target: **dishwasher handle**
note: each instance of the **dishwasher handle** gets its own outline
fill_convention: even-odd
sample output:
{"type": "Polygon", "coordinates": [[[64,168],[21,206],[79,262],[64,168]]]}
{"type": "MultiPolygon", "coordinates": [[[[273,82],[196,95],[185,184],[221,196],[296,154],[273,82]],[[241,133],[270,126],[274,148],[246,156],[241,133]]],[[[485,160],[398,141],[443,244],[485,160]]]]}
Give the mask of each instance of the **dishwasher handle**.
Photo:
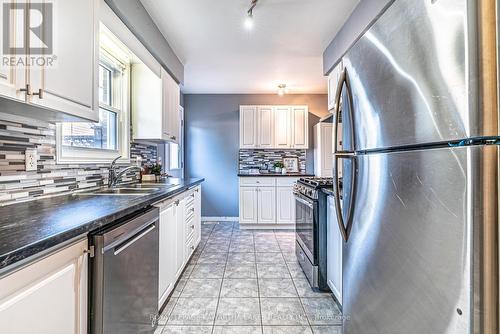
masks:
{"type": "Polygon", "coordinates": [[[130,239],[126,243],[115,248],[114,253],[115,257],[117,255],[136,242],[150,232],[156,228],[156,223],[149,226],[149,227],[130,239]]]}
{"type": "Polygon", "coordinates": [[[114,255],[117,255],[136,242],[152,231],[156,228],[157,220],[147,223],[145,227],[133,235],[120,242],[115,242],[107,247],[103,248],[103,254],[113,249],[114,255]]]}

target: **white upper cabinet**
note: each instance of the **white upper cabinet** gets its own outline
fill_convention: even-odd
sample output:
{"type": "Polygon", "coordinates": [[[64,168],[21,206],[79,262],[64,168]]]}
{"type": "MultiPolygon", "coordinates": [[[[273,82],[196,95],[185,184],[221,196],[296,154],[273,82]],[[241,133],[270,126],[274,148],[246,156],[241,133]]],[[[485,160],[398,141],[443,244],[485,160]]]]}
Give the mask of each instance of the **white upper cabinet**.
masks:
{"type": "Polygon", "coordinates": [[[167,141],[179,143],[180,135],[180,129],[181,125],[180,120],[180,90],[179,86],[171,76],[162,68],[161,73],[163,88],[163,135],[167,141]]]}
{"type": "MultiPolygon", "coordinates": [[[[25,101],[26,96],[24,92],[19,91],[19,89],[24,88],[25,80],[25,75],[21,68],[15,68],[4,66],[2,61],[0,64],[0,96],[6,97],[12,99],[21,101],[25,101]]],[[[13,28],[15,29],[10,28],[10,36],[11,45],[18,47],[16,44],[15,31],[20,29],[13,28]]],[[[5,24],[0,24],[0,36],[4,36],[4,28],[5,24]]],[[[4,6],[0,6],[0,17],[4,18],[4,6]]],[[[0,38],[0,50],[3,50],[3,43],[5,43],[4,38],[0,38]]],[[[14,27],[14,23],[11,17],[10,27],[14,27]]]]}
{"type": "Polygon", "coordinates": [[[258,114],[258,127],[259,139],[258,143],[260,148],[274,148],[274,134],[275,130],[273,106],[260,106],[257,108],[258,114]]]}
{"type": "Polygon", "coordinates": [[[258,148],[257,129],[257,106],[240,106],[240,148],[258,148]]]}
{"type": "MultiPolygon", "coordinates": [[[[20,105],[8,112],[20,111],[28,116],[49,121],[78,120],[98,121],[99,112],[98,99],[99,24],[99,0],[58,0],[44,6],[39,3],[29,4],[30,10],[23,16],[24,10],[13,10],[5,14],[1,8],[3,17],[9,17],[9,25],[10,37],[8,43],[22,49],[24,47],[25,51],[12,55],[12,59],[28,59],[29,63],[24,67],[18,63],[10,67],[2,65],[0,69],[0,96],[20,101],[36,107],[28,110],[20,105]],[[31,33],[28,44],[20,37],[31,31],[30,26],[43,19],[50,23],[41,25],[42,33],[40,38],[31,33]],[[52,35],[48,30],[52,25],[52,35]]],[[[5,25],[2,24],[2,36],[5,25]]]]}
{"type": "Polygon", "coordinates": [[[133,136],[135,140],[144,140],[166,142],[179,142],[181,122],[180,119],[180,93],[179,86],[162,67],[161,72],[161,77],[159,77],[146,65],[142,63],[132,64],[132,110],[133,136]]]}
{"type": "Polygon", "coordinates": [[[240,106],[240,148],[278,149],[283,148],[289,148],[308,149],[308,106],[276,106],[240,106]]]}
{"type": "Polygon", "coordinates": [[[276,106],[274,111],[275,115],[275,148],[289,148],[291,145],[291,108],[287,106],[276,106]]]}
{"type": "Polygon", "coordinates": [[[27,96],[29,103],[51,109],[63,111],[72,115],[91,120],[98,121],[98,68],[99,50],[98,1],[65,0],[56,2],[53,7],[54,27],[54,53],[57,58],[54,66],[34,66],[30,68],[29,82],[32,95],[27,96]]]}
{"type": "Polygon", "coordinates": [[[292,119],[292,147],[295,148],[308,149],[308,108],[304,106],[293,106],[291,111],[292,119]]]}
{"type": "Polygon", "coordinates": [[[159,140],[164,139],[163,134],[163,128],[162,79],[157,76],[149,67],[144,64],[133,64],[131,69],[132,73],[131,88],[132,88],[131,99],[133,134],[134,139],[153,140],[159,140]]]}
{"type": "Polygon", "coordinates": [[[314,174],[319,177],[332,177],[333,173],[333,153],[332,155],[333,147],[333,123],[319,123],[314,126],[314,174]]]}
{"type": "Polygon", "coordinates": [[[343,69],[342,60],[330,73],[328,77],[328,107],[329,111],[333,112],[335,107],[335,100],[337,88],[341,73],[343,69]]]}

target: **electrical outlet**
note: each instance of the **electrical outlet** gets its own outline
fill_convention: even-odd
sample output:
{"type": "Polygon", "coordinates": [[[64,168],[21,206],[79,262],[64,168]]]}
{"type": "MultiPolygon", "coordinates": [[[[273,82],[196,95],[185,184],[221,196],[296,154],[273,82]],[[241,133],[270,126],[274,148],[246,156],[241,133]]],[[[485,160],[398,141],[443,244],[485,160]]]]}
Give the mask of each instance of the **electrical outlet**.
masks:
{"type": "Polygon", "coordinates": [[[37,150],[35,149],[26,149],[25,154],[25,170],[28,171],[36,171],[37,169],[37,150]]]}

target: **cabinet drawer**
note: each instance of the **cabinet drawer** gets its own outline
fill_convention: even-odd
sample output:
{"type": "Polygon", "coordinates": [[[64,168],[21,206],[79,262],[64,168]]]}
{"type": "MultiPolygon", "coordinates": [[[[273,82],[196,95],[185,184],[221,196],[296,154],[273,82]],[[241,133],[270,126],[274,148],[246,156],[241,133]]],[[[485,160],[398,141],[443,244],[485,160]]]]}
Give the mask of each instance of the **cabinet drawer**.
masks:
{"type": "Polygon", "coordinates": [[[294,184],[298,179],[299,178],[293,177],[278,177],[276,183],[277,186],[280,187],[292,187],[294,184]]]}
{"type": "Polygon", "coordinates": [[[193,207],[189,208],[186,208],[185,213],[185,221],[188,222],[188,221],[193,219],[194,217],[195,208],[193,207]]]}
{"type": "Polygon", "coordinates": [[[195,246],[195,242],[194,238],[191,237],[186,243],[186,249],[185,253],[186,255],[186,259],[189,259],[193,253],[196,247],[195,246]]]}
{"type": "Polygon", "coordinates": [[[193,192],[188,195],[190,196],[187,196],[186,200],[186,204],[189,205],[190,205],[194,204],[195,194],[194,192],[193,192]]]}
{"type": "Polygon", "coordinates": [[[194,234],[196,227],[196,226],[193,219],[190,223],[186,224],[185,228],[186,240],[188,240],[192,238],[194,234]]]}
{"type": "Polygon", "coordinates": [[[276,182],[276,178],[272,177],[240,177],[240,185],[243,186],[275,186],[276,182]]]}

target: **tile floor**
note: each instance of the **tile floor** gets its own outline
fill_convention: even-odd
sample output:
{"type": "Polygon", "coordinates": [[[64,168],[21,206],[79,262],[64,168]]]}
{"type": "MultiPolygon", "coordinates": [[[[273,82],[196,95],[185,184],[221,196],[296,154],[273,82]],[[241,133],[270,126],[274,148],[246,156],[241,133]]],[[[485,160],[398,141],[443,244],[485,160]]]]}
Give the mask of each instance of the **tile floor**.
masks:
{"type": "Polygon", "coordinates": [[[330,294],[313,292],[295,258],[295,236],[293,232],[285,231],[260,231],[240,230],[237,223],[202,224],[202,240],[198,248],[187,266],[161,316],[156,334],[180,333],[185,334],[205,333],[222,334],[236,333],[241,334],[277,334],[284,333],[291,334],[322,333],[341,334],[340,311],[330,294]]]}

